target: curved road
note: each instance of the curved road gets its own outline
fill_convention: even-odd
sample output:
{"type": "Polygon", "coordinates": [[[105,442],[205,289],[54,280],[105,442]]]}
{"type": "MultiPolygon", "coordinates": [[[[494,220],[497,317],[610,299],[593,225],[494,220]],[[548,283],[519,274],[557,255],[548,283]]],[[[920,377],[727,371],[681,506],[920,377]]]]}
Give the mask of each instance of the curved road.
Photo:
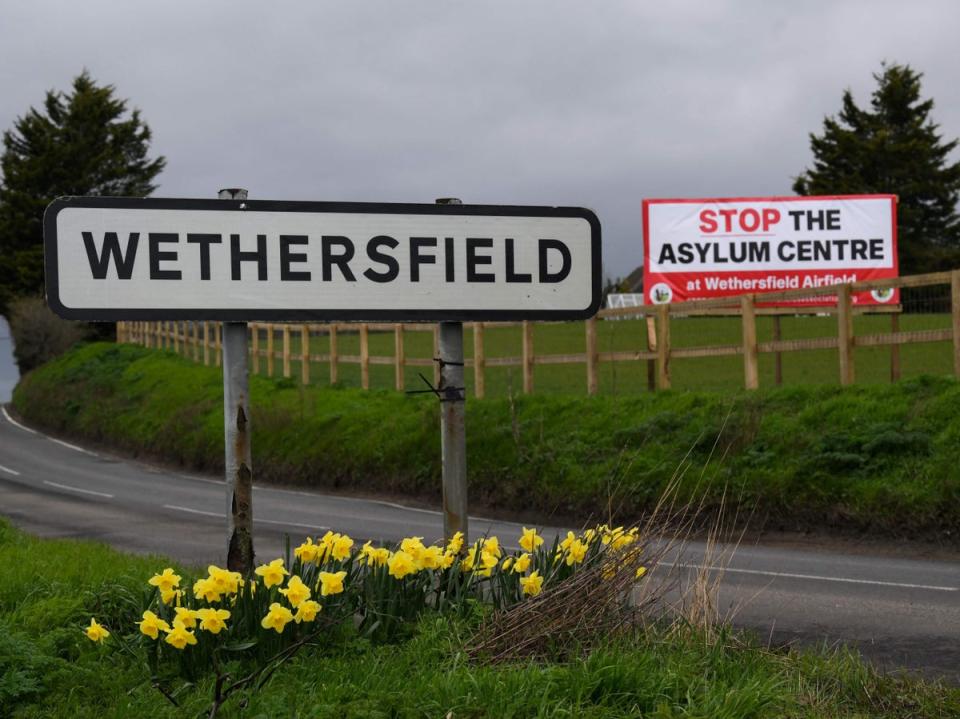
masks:
{"type": "MultiPolygon", "coordinates": [[[[850,643],[880,667],[912,669],[960,683],[960,563],[850,554],[826,551],[741,545],[727,562],[720,593],[721,613],[731,613],[735,625],[753,629],[774,643],[850,643]]],[[[46,435],[14,420],[4,407],[0,413],[0,512],[24,529],[39,535],[96,539],[128,551],[166,554],[192,564],[225,561],[225,494],[222,479],[177,472],[92,451],[46,435]]],[[[279,556],[283,534],[297,538],[335,528],[356,538],[393,541],[411,534],[433,539],[442,535],[441,512],[386,502],[261,486],[254,491],[255,545],[260,557],[279,556]]],[[[507,540],[520,535],[520,524],[471,517],[471,535],[490,531],[507,540]]],[[[693,542],[670,560],[683,568],[702,563],[703,545],[693,542]]],[[[562,530],[544,527],[546,535],[562,530]]]]}

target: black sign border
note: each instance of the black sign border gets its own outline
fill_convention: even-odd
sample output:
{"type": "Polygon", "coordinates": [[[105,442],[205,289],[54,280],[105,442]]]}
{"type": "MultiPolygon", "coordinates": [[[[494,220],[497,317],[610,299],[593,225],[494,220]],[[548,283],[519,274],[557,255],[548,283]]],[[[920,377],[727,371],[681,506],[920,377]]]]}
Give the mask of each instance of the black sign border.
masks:
{"type": "Polygon", "coordinates": [[[584,208],[536,206],[294,201],[219,199],[95,197],[59,197],[46,208],[43,220],[46,300],[51,310],[64,319],[94,321],[157,321],[180,320],[235,321],[408,321],[412,322],[465,321],[567,320],[589,319],[600,309],[602,297],[601,223],[593,211],[584,208]],[[592,292],[591,303],[582,310],[419,310],[389,309],[380,310],[214,309],[155,309],[133,308],[115,309],[66,307],[60,300],[59,285],[56,220],[60,211],[70,207],[116,209],[191,210],[336,213],[393,214],[579,218],[587,221],[591,229],[591,272],[592,292]]]}

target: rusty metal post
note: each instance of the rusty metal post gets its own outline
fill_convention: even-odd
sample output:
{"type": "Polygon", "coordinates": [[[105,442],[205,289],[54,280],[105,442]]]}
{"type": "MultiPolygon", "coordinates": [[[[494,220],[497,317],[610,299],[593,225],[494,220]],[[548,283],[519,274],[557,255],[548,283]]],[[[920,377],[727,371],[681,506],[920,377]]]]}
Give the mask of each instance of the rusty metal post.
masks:
{"type": "MultiPolygon", "coordinates": [[[[251,437],[249,404],[247,323],[242,322],[225,322],[223,326],[223,357],[226,511],[228,546],[227,569],[247,575],[252,572],[254,561],[253,534],[251,437]]],[[[242,189],[220,190],[219,199],[246,200],[248,191],[242,189]]]]}
{"type": "MultiPolygon", "coordinates": [[[[442,484],[444,522],[444,536],[448,541],[457,531],[462,532],[465,539],[464,546],[468,545],[468,518],[465,428],[465,380],[463,322],[440,322],[439,327],[439,343],[438,364],[440,371],[439,391],[441,404],[441,428],[442,484]]],[[[437,199],[437,204],[462,204],[458,198],[437,199]]]]}

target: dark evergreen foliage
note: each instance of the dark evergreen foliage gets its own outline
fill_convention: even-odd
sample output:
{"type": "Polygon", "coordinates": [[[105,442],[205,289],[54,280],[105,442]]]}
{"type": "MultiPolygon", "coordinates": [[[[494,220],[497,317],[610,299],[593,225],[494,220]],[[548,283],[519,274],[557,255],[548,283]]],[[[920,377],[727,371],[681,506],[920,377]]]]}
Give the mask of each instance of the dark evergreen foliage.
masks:
{"type": "Polygon", "coordinates": [[[32,108],[14,123],[14,128],[3,133],[3,152],[0,163],[0,313],[4,312],[13,296],[41,296],[43,289],[42,215],[47,204],[60,195],[115,196],[147,196],[156,188],[153,182],[166,163],[163,156],[152,159],[148,156],[151,131],[136,109],[128,112],[127,101],[115,97],[115,87],[98,85],[85,71],[74,79],[70,93],[48,91],[41,109],[32,108]]]}
{"type": "Polygon", "coordinates": [[[858,107],[849,90],[844,91],[841,110],[837,116],[825,118],[822,135],[810,134],[814,165],[795,178],[793,188],[799,195],[890,193],[898,195],[898,237],[901,275],[960,268],[960,218],[957,214],[957,204],[960,197],[960,162],[950,164],[949,158],[958,141],[944,142],[938,126],[931,118],[934,101],[921,99],[921,75],[908,65],[885,64],[880,73],[873,75],[877,82],[869,109],[858,107]]]}

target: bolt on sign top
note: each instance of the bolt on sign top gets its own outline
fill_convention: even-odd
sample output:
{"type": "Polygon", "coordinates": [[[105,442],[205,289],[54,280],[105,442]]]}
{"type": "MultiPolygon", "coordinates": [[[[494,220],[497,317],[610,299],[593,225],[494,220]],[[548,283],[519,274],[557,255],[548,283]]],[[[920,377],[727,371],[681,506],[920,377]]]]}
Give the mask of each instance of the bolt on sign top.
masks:
{"type": "Polygon", "coordinates": [[[586,209],[561,207],[354,203],[83,197],[62,197],[49,204],[43,219],[47,302],[63,318],[105,321],[179,319],[238,321],[328,320],[479,321],[531,319],[583,319],[595,314],[601,302],[601,232],[597,215],[586,209]]]}

